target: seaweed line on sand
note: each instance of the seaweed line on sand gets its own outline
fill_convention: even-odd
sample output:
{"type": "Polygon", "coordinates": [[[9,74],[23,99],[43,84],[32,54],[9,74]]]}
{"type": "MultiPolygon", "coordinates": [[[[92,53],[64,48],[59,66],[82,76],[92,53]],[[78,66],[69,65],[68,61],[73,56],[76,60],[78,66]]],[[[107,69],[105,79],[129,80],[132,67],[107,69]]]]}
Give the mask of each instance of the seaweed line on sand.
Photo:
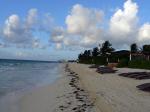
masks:
{"type": "Polygon", "coordinates": [[[94,105],[94,101],[90,99],[88,92],[82,88],[79,82],[79,78],[78,74],[77,74],[70,69],[69,68],[68,64],[66,64],[65,68],[65,72],[70,74],[66,75],[70,78],[69,84],[72,89],[72,91],[65,95],[61,95],[63,96],[57,97],[58,98],[65,97],[66,99],[65,103],[64,101],[62,105],[58,105],[60,106],[56,108],[58,109],[55,109],[56,112],[62,112],[60,111],[67,112],[92,112],[93,107],[94,105]]]}

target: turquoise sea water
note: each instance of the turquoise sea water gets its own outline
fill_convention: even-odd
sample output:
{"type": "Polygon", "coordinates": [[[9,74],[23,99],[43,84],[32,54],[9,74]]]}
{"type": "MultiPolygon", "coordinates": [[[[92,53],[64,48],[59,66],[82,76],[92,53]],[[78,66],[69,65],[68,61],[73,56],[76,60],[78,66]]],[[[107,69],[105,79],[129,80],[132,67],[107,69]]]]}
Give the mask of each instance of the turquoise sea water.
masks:
{"type": "Polygon", "coordinates": [[[56,80],[59,76],[60,75],[59,70],[59,63],[50,62],[34,61],[15,60],[2,60],[1,58],[0,63],[0,101],[2,97],[10,93],[15,93],[15,92],[28,90],[28,89],[40,86],[47,84],[49,84],[56,80]]]}

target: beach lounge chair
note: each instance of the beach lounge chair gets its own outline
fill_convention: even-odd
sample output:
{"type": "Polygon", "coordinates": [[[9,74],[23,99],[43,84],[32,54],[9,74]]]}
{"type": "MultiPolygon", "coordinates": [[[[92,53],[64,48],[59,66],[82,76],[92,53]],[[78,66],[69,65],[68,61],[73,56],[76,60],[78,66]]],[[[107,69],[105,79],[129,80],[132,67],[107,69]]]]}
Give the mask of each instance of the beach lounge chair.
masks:
{"type": "Polygon", "coordinates": [[[139,85],[136,87],[140,90],[141,90],[145,91],[150,92],[150,83],[147,83],[139,85]]]}
{"type": "Polygon", "coordinates": [[[146,79],[150,79],[150,73],[148,72],[132,72],[128,73],[122,73],[118,75],[121,76],[130,78],[134,78],[139,80],[146,79]]]}
{"type": "Polygon", "coordinates": [[[129,76],[137,74],[136,72],[132,72],[128,73],[122,73],[118,75],[120,76],[129,77],[129,76]]]}
{"type": "Polygon", "coordinates": [[[129,74],[127,73],[126,73],[117,74],[120,76],[124,76],[129,74]]]}
{"type": "Polygon", "coordinates": [[[144,79],[150,79],[150,75],[146,75],[148,74],[144,75],[138,76],[135,78],[141,80],[144,79]]]}
{"type": "Polygon", "coordinates": [[[147,75],[147,73],[145,72],[134,72],[131,74],[127,76],[130,78],[135,78],[141,76],[147,75]]]}
{"type": "Polygon", "coordinates": [[[96,71],[99,73],[103,74],[106,73],[115,73],[117,71],[112,69],[113,68],[107,67],[98,67],[96,71]]]}
{"type": "Polygon", "coordinates": [[[100,66],[98,65],[93,65],[89,66],[89,68],[96,68],[100,66]]]}
{"type": "Polygon", "coordinates": [[[130,78],[135,78],[139,76],[139,74],[133,74],[128,76],[130,78]]]}

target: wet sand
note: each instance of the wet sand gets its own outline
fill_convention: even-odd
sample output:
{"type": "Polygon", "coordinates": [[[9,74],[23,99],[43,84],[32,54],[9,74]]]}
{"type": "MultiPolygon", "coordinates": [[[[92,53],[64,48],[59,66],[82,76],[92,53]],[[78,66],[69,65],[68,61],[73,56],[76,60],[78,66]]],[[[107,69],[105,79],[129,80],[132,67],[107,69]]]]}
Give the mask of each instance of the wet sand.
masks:
{"type": "Polygon", "coordinates": [[[19,102],[20,112],[150,112],[150,93],[145,92],[141,91],[136,88],[137,85],[142,84],[146,82],[150,82],[150,80],[137,80],[129,78],[122,77],[117,75],[119,73],[127,72],[132,71],[143,71],[141,70],[124,68],[122,69],[118,69],[117,73],[113,74],[106,74],[102,75],[98,73],[95,72],[95,69],[88,69],[89,65],[79,64],[73,63],[69,63],[69,66],[63,65],[62,77],[57,80],[54,84],[48,85],[44,87],[39,88],[30,92],[21,98],[19,102]]]}
{"type": "Polygon", "coordinates": [[[88,91],[87,91],[82,87],[82,83],[80,82],[79,75],[77,74],[73,71],[67,66],[63,65],[63,70],[65,70],[60,73],[62,73],[62,77],[58,79],[55,83],[51,85],[47,85],[46,87],[42,87],[32,91],[22,97],[19,102],[20,112],[93,112],[95,111],[94,104],[94,100],[91,98],[90,97],[88,91]]]}

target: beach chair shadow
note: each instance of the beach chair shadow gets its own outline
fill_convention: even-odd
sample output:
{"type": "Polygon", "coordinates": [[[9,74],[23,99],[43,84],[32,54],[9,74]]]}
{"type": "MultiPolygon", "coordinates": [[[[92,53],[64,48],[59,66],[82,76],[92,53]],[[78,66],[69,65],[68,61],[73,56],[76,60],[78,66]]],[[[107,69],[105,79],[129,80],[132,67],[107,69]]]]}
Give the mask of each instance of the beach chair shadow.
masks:
{"type": "Polygon", "coordinates": [[[115,73],[117,70],[112,69],[114,68],[106,67],[98,67],[96,71],[97,72],[102,74],[111,73],[115,73]]]}
{"type": "Polygon", "coordinates": [[[143,91],[150,92],[150,83],[145,83],[137,86],[138,89],[143,91]]]}
{"type": "Polygon", "coordinates": [[[131,72],[127,73],[122,73],[117,75],[130,78],[133,78],[139,80],[146,79],[150,79],[150,73],[148,72],[131,72]]]}

